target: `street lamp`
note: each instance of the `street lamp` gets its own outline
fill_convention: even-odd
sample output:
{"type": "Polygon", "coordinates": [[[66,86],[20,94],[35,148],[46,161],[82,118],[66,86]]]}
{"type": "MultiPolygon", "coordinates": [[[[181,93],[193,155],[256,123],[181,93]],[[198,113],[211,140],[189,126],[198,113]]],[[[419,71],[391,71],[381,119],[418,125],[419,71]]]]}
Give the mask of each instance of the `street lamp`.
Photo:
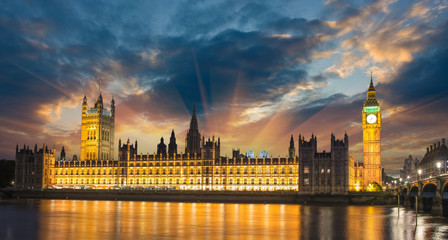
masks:
{"type": "Polygon", "coordinates": [[[421,180],[420,179],[421,176],[420,176],[422,172],[422,170],[420,168],[418,171],[418,177],[419,179],[417,180],[421,180]]]}
{"type": "Polygon", "coordinates": [[[437,174],[439,177],[440,174],[441,162],[437,162],[437,174]]]}

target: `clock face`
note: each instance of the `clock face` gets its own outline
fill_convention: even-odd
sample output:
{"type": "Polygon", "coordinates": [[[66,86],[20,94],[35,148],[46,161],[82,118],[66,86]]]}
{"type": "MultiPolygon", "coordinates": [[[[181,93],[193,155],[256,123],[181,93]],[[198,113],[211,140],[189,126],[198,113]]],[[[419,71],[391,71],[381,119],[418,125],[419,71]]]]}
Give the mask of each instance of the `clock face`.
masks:
{"type": "Polygon", "coordinates": [[[375,123],[377,119],[377,117],[373,114],[371,114],[367,116],[367,122],[371,124],[375,123]]]}

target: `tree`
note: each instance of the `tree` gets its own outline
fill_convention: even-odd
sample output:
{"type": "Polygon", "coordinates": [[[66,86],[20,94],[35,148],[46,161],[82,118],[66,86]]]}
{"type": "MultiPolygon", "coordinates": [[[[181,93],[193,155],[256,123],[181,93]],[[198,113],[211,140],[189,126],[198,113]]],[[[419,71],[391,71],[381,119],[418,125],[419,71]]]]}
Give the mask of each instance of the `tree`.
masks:
{"type": "Polygon", "coordinates": [[[15,161],[7,160],[3,160],[5,159],[1,160],[0,161],[0,187],[12,186],[11,185],[12,181],[14,181],[15,169],[15,161]]]}
{"type": "Polygon", "coordinates": [[[377,182],[374,182],[368,185],[366,190],[369,192],[381,192],[382,190],[381,184],[380,186],[377,182]]]}

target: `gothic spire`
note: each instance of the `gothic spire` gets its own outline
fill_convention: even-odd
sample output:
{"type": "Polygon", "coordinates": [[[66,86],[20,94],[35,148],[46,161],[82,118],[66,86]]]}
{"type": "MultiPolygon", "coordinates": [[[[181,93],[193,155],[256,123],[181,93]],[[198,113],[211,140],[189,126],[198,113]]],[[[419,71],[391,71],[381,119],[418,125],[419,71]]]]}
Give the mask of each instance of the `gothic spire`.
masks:
{"type": "Polygon", "coordinates": [[[198,124],[195,110],[195,106],[194,104],[193,114],[191,120],[190,127],[190,131],[193,130],[198,130],[198,124]]]}
{"type": "Polygon", "coordinates": [[[379,105],[376,99],[376,91],[373,82],[373,75],[371,71],[371,79],[370,83],[369,88],[367,91],[367,97],[366,101],[364,105],[365,107],[368,106],[379,106],[379,105]]]}
{"type": "Polygon", "coordinates": [[[376,91],[375,90],[373,83],[373,74],[371,71],[371,79],[369,87],[368,92],[372,91],[376,91]]]}

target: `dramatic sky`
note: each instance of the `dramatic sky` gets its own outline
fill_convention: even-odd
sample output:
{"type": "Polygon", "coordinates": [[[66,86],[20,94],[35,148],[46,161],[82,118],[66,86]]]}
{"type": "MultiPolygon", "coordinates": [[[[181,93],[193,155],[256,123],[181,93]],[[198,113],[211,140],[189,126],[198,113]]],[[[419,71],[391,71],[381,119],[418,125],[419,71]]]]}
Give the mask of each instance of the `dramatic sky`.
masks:
{"type": "Polygon", "coordinates": [[[312,133],[317,134],[319,151],[328,150],[331,132],[341,139],[346,131],[350,138],[350,153],[362,161],[362,137],[361,112],[372,70],[378,98],[383,112],[382,145],[382,161],[387,173],[396,174],[409,154],[422,157],[427,146],[448,136],[448,6],[447,0],[427,1],[396,1],[392,0],[350,1],[120,1],[2,1],[0,11],[0,158],[13,159],[16,145],[55,145],[58,153],[63,145],[70,155],[79,154],[82,97],[86,94],[91,108],[98,96],[98,77],[102,76],[103,82],[101,91],[108,109],[112,95],[116,102],[116,139],[139,141],[139,153],[154,153],[161,136],[168,138],[172,128],[176,133],[179,151],[184,151],[185,137],[195,103],[198,115],[200,131],[204,136],[221,136],[222,156],[231,155],[232,148],[240,148],[242,152],[267,150],[273,157],[286,156],[291,133],[297,141],[299,133],[309,139],[312,133]]]}

